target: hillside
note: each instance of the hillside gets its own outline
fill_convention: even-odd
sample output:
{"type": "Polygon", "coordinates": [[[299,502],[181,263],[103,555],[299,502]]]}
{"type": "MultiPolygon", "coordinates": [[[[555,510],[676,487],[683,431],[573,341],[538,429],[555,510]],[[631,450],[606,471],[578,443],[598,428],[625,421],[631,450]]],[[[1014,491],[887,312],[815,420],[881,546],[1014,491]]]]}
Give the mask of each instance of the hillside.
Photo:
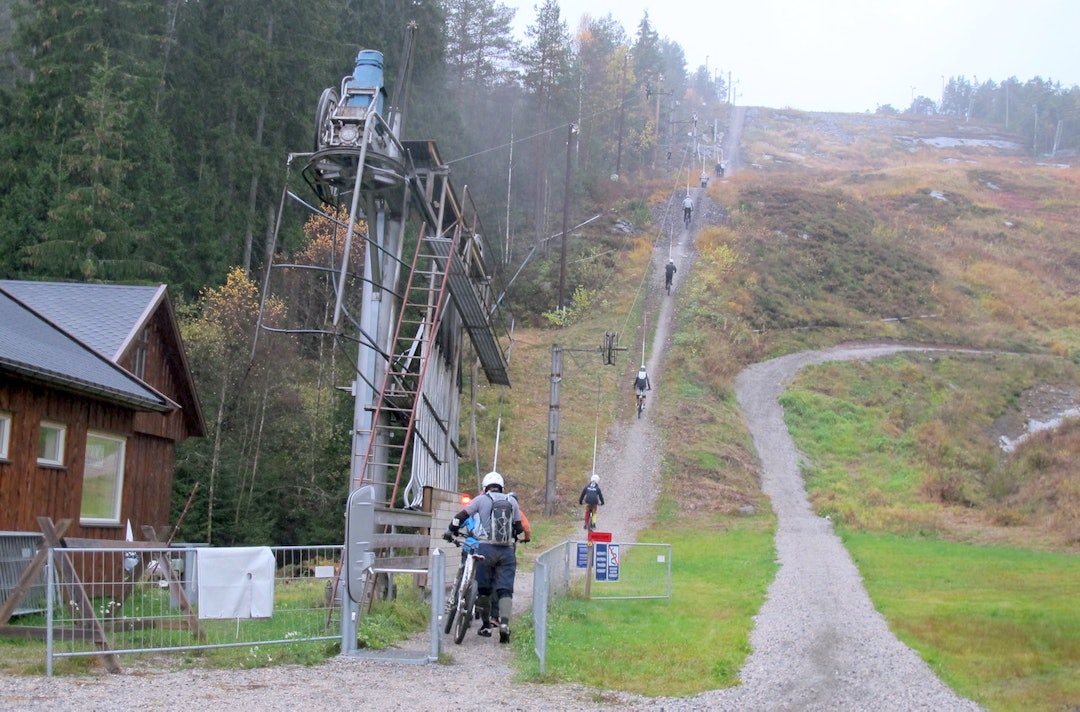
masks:
{"type": "MultiPolygon", "coordinates": [[[[1022,436],[1029,421],[1049,421],[1080,403],[1080,383],[1075,366],[1080,347],[1074,316],[1080,253],[1075,226],[1080,216],[1080,172],[1063,158],[1034,160],[1016,138],[992,128],[933,117],[807,114],[793,111],[746,109],[737,153],[729,151],[727,177],[711,182],[693,253],[693,274],[681,268],[662,412],[666,498],[659,509],[722,518],[762,504],[757,467],[733,400],[732,379],[745,366],[780,354],[868,340],[1024,354],[1026,358],[900,359],[877,376],[894,391],[861,394],[893,414],[885,427],[913,447],[914,480],[901,500],[882,496],[877,504],[848,500],[834,492],[811,492],[815,505],[888,531],[913,526],[909,517],[881,512],[903,506],[933,510],[916,523],[961,539],[1008,541],[1075,550],[1080,543],[1080,506],[1068,465],[1075,447],[1067,429],[1058,432],[1050,454],[1034,439],[1027,454],[1005,452],[999,443],[1022,436]],[[961,396],[944,402],[947,391],[961,396]]],[[[513,389],[500,463],[526,480],[533,510],[542,506],[547,388],[546,372],[551,343],[598,342],[597,334],[620,325],[631,355],[605,370],[583,356],[567,369],[564,399],[561,452],[558,509],[569,509],[579,480],[589,471],[594,426],[628,416],[629,398],[622,398],[655,307],[657,275],[648,271],[648,251],[635,248],[620,262],[621,276],[582,322],[562,330],[520,330],[515,336],[513,389]]],[[[663,216],[687,179],[684,170],[651,188],[657,217],[635,244],[663,249],[671,237],[663,216]]],[[[812,371],[795,385],[835,397],[850,374],[832,374],[827,385],[812,371]]]]}

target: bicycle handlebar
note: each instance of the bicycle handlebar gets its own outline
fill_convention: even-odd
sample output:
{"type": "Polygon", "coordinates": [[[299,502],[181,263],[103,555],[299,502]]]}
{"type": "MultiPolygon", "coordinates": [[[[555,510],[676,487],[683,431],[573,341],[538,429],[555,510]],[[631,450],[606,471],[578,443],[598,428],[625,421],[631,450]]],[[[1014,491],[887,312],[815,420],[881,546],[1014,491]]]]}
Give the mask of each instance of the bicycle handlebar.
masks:
{"type": "MultiPolygon", "coordinates": [[[[448,531],[442,535],[443,540],[453,544],[458,548],[460,548],[471,538],[477,544],[484,543],[474,537],[459,534],[455,535],[448,531]]],[[[528,543],[531,539],[520,538],[520,535],[515,535],[514,539],[514,543],[528,543]]]]}

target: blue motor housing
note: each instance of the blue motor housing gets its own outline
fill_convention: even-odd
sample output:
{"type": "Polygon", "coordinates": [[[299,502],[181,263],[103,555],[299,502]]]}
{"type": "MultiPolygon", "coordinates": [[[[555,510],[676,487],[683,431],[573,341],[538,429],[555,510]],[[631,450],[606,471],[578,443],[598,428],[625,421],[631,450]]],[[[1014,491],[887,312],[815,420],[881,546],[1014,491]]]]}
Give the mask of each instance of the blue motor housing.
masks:
{"type": "Polygon", "coordinates": [[[384,115],[386,96],[384,84],[384,57],[381,51],[366,49],[358,51],[352,76],[345,82],[344,101],[345,105],[351,107],[366,107],[370,104],[372,96],[376,97],[374,109],[380,116],[384,115]],[[366,90],[361,93],[355,90],[366,90]]]}

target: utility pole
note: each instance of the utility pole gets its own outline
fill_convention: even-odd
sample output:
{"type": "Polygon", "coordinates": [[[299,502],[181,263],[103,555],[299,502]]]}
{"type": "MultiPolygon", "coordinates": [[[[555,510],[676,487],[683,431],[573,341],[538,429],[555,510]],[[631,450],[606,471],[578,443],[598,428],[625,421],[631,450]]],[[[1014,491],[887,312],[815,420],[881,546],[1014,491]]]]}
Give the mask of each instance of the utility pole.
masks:
{"type": "Polygon", "coordinates": [[[623,67],[620,79],[620,88],[619,92],[620,102],[620,108],[618,130],[617,153],[615,175],[621,177],[621,157],[624,127],[625,110],[626,106],[625,85],[626,71],[629,55],[624,53],[624,60],[623,67]]]}
{"type": "Polygon", "coordinates": [[[661,135],[659,121],[660,99],[661,92],[659,91],[659,87],[663,80],[663,75],[659,75],[658,88],[656,93],[654,124],[656,135],[656,144],[654,150],[653,168],[655,168],[657,154],[659,150],[660,138],[661,135]]]}
{"type": "Polygon", "coordinates": [[[659,90],[659,86],[663,83],[663,75],[658,75],[657,89],[653,90],[650,84],[646,86],[646,98],[650,98],[655,94],[655,111],[654,118],[655,136],[654,153],[653,157],[652,168],[655,168],[661,137],[661,131],[659,119],[660,109],[660,97],[663,95],[669,95],[673,92],[663,92],[659,90]]]}
{"type": "Polygon", "coordinates": [[[1033,156],[1038,157],[1037,148],[1038,122],[1038,108],[1037,104],[1033,104],[1032,107],[1034,110],[1033,144],[1033,156]]]}
{"type": "Polygon", "coordinates": [[[1008,130],[1009,126],[1009,82],[1005,81],[1005,129],[1008,130]]]}
{"type": "Polygon", "coordinates": [[[552,361],[550,381],[549,424],[547,455],[547,465],[545,483],[545,496],[544,515],[550,517],[553,513],[553,507],[556,496],[558,441],[560,402],[560,385],[562,378],[562,350],[559,344],[552,344],[552,361]]]}
{"type": "Polygon", "coordinates": [[[545,516],[552,516],[556,497],[559,421],[561,407],[560,396],[560,388],[563,377],[562,355],[564,350],[600,352],[604,365],[614,365],[615,352],[628,350],[618,345],[618,332],[605,332],[605,342],[598,349],[565,349],[558,344],[552,344],[552,354],[549,395],[549,423],[546,456],[545,498],[544,509],[545,516]]]}
{"type": "Polygon", "coordinates": [[[564,312],[566,307],[565,293],[566,273],[566,265],[568,230],[568,215],[571,183],[572,149],[574,135],[577,131],[577,125],[570,123],[568,129],[567,148],[565,174],[562,233],[560,260],[559,300],[558,307],[560,312],[564,312]]]}

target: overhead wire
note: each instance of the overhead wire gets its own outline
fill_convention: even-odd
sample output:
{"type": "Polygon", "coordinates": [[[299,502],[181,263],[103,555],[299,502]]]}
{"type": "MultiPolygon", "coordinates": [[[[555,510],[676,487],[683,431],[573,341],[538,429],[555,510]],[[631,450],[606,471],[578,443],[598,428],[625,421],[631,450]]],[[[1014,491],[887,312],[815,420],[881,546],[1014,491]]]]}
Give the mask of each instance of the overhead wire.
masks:
{"type": "MultiPolygon", "coordinates": [[[[668,237],[669,245],[669,257],[671,246],[674,242],[674,229],[675,223],[677,191],[681,190],[681,179],[677,177],[662,213],[661,220],[652,242],[654,250],[666,232],[668,237]]],[[[639,299],[644,302],[645,287],[650,275],[651,259],[642,274],[634,299],[629,306],[623,324],[623,332],[628,329],[639,299]]],[[[688,170],[689,156],[690,151],[684,149],[676,175],[681,176],[684,171],[688,170]]],[[[688,181],[685,188],[686,193],[690,192],[688,181]]],[[[644,311],[643,309],[642,318],[644,325],[644,311]]]]}

